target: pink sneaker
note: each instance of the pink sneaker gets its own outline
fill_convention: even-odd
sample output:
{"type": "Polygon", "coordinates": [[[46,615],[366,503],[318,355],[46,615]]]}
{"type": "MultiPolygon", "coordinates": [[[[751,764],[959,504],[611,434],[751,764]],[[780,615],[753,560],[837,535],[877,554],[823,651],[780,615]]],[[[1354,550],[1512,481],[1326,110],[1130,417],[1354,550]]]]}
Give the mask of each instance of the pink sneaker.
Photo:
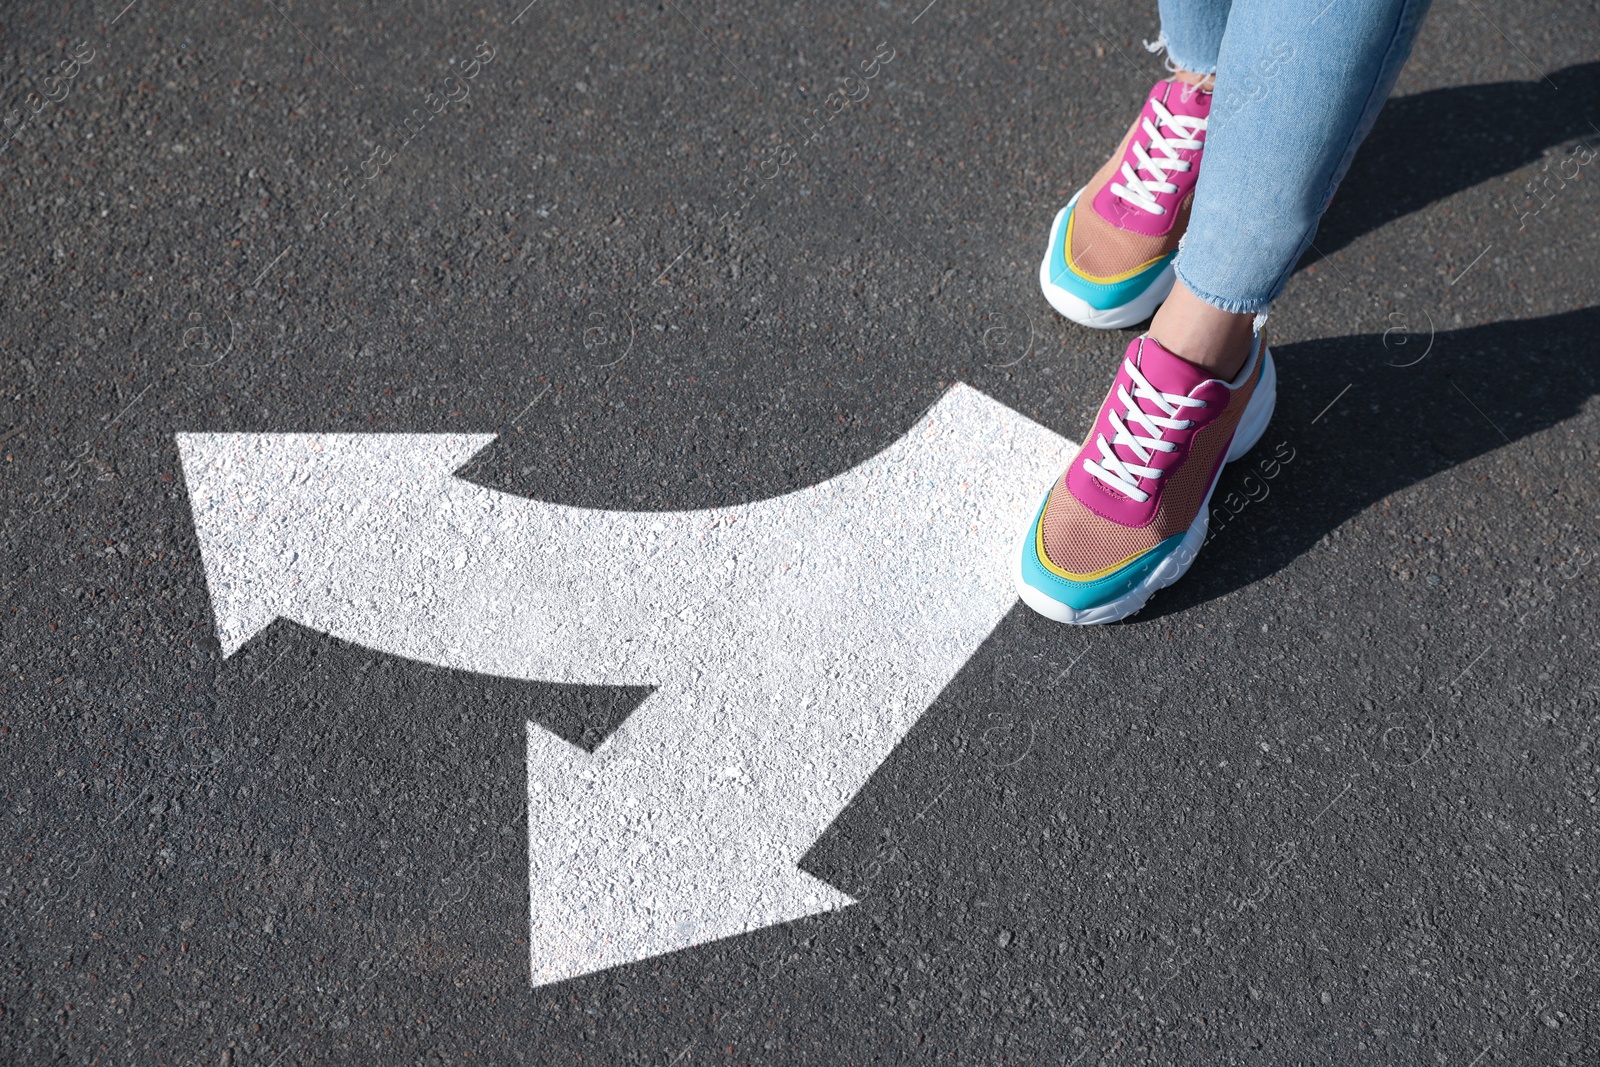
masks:
{"type": "Polygon", "coordinates": [[[1088,624],[1116,621],[1140,610],[1151,595],[1185,574],[1207,533],[1209,500],[1225,463],[1243,456],[1262,436],[1275,406],[1276,372],[1262,334],[1256,334],[1249,359],[1232,383],[1208,377],[1205,370],[1166,351],[1149,336],[1133,339],[1088,439],[1049,492],[1018,548],[1014,576],[1021,598],[1038,612],[1061,623],[1088,624]]]}
{"type": "Polygon", "coordinates": [[[1178,81],[1159,81],[1150,91],[1140,115],[1116,152],[1055,218],[1048,248],[1040,268],[1040,285],[1055,310],[1081,325],[1121,329],[1151,317],[1175,282],[1172,262],[1187,225],[1202,153],[1212,94],[1178,81]]]}

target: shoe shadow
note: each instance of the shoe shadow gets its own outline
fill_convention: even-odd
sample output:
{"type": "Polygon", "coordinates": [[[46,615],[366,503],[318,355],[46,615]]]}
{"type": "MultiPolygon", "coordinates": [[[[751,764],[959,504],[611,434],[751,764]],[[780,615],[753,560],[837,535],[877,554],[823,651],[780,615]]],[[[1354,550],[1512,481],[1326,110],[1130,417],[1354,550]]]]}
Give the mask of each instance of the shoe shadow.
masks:
{"type": "MultiPolygon", "coordinates": [[[[1586,137],[1600,145],[1592,102],[1600,95],[1600,62],[1588,62],[1553,72],[1547,80],[1504,82],[1439,89],[1391,99],[1381,111],[1368,138],[1359,149],[1318,230],[1314,246],[1301,261],[1300,268],[1334,252],[1367,233],[1451,195],[1538,160],[1547,149],[1586,137]]],[[[1515,217],[1538,208],[1539,200],[1519,189],[1507,198],[1504,210],[1515,217]]],[[[1545,177],[1554,178],[1552,190],[1561,186],[1554,164],[1545,177]]]]}
{"type": "Polygon", "coordinates": [[[1273,347],[1280,375],[1277,412],[1258,446],[1226,470],[1212,498],[1212,537],[1183,579],[1155,596],[1146,609],[1128,621],[1135,624],[1178,612],[1267,578],[1313,548],[1329,532],[1391,494],[1505,446],[1527,456],[1520,488],[1531,498],[1561,497],[1568,478],[1587,484],[1593,472],[1531,455],[1523,439],[1572,418],[1600,388],[1600,362],[1594,358],[1595,337],[1600,335],[1600,306],[1543,318],[1505,322],[1405,339],[1368,334],[1273,347]],[[1263,462],[1294,450],[1271,478],[1262,469],[1263,462]]]}

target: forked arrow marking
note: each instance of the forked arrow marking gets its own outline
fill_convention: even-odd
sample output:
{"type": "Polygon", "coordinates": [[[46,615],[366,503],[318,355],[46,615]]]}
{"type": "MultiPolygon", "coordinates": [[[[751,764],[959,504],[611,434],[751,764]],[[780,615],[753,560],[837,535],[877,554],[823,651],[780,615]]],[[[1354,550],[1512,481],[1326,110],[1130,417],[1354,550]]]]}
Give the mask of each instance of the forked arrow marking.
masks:
{"type": "Polygon", "coordinates": [[[533,681],[654,686],[656,690],[591,755],[531,722],[527,728],[531,980],[542,985],[849,905],[854,900],[795,866],[1015,602],[1006,560],[1042,489],[1072,453],[1065,439],[967,386],[956,384],[900,441],[851,470],[811,487],[751,504],[680,512],[621,512],[555,505],[496,491],[453,477],[494,435],[180,433],[177,438],[221,647],[228,656],[278,616],[379,651],[446,667],[533,681]]]}

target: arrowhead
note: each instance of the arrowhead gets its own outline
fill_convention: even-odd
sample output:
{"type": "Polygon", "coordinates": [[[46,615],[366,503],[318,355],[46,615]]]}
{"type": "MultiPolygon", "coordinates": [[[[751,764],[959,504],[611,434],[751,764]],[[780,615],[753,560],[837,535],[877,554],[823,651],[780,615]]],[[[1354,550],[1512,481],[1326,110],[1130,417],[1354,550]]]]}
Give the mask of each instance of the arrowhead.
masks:
{"type": "Polygon", "coordinates": [[[856,900],[799,869],[780,842],[769,840],[750,814],[713,803],[682,805],[648,764],[635,759],[595,759],[530,723],[528,727],[531,972],[536,987],[849,906],[856,900]]]}
{"type": "Polygon", "coordinates": [[[396,493],[442,481],[495,438],[493,434],[321,434],[181,433],[175,434],[212,604],[216,630],[225,658],[270,623],[304,580],[295,565],[302,557],[337,547],[327,535],[330,521],[343,522],[365,502],[382,506],[396,493]]]}

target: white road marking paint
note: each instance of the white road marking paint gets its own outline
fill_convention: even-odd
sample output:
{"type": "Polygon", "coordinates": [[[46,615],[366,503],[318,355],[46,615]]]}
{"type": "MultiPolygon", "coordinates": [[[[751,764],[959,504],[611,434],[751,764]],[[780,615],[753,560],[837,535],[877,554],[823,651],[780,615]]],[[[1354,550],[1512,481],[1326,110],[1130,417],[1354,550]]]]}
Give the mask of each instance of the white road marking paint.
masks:
{"type": "Polygon", "coordinates": [[[682,512],[619,512],[555,505],[493,491],[451,476],[494,438],[487,434],[177,434],[220,643],[229,656],[277,616],[389,654],[468,671],[557,682],[656,686],[656,691],[591,755],[531,722],[527,729],[532,982],[542,985],[853,904],[854,900],[795,866],[1015,602],[1006,556],[1045,488],[1071,457],[1070,443],[966,385],[955,385],[900,441],[855,468],[812,487],[752,504],[682,512]]]}

